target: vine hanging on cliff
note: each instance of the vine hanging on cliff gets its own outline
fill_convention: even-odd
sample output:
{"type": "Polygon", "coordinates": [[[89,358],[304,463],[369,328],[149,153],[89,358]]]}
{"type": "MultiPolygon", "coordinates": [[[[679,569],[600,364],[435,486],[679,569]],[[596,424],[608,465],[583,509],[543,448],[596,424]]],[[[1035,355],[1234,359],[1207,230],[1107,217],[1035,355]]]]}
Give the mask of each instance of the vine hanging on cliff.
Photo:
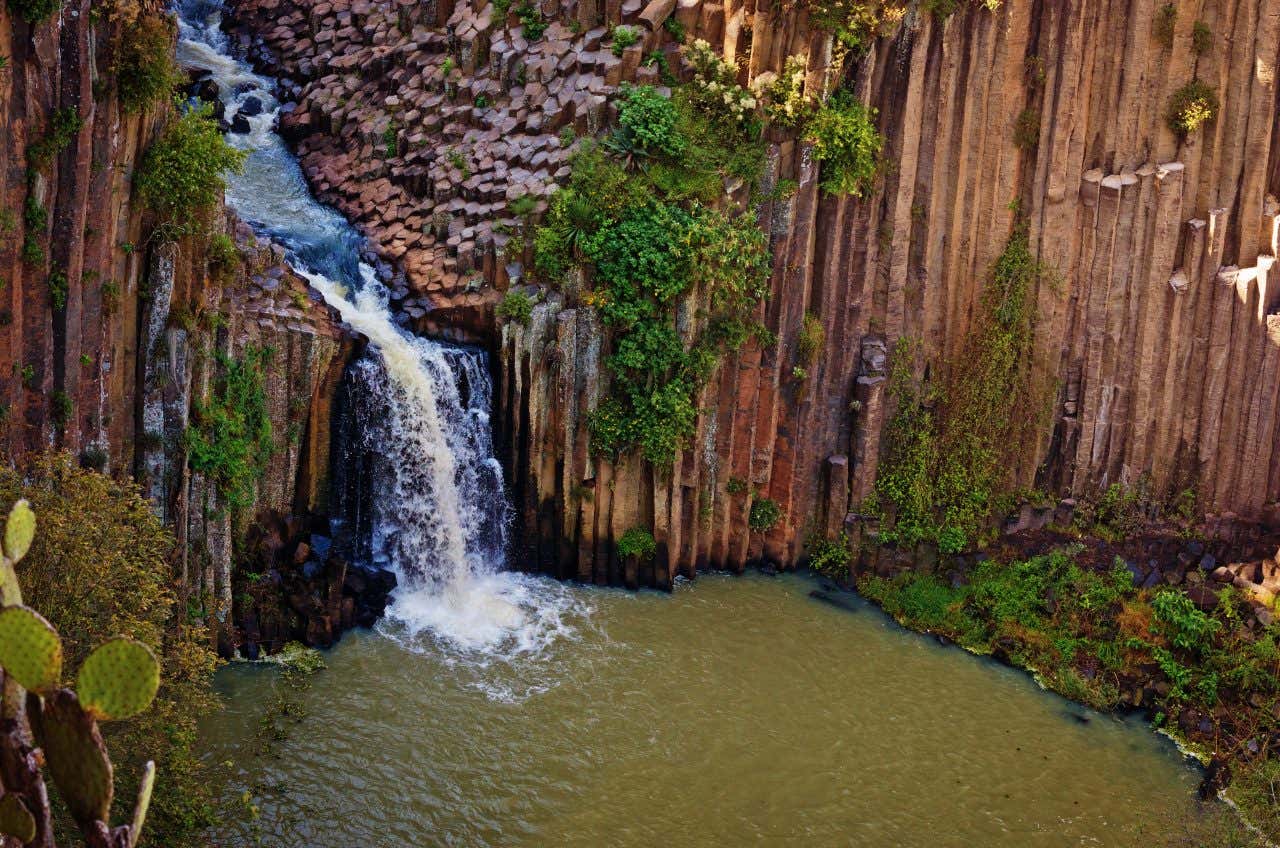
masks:
{"type": "Polygon", "coordinates": [[[1012,486],[1016,459],[1028,452],[1048,410],[1049,388],[1039,377],[1033,361],[1035,284],[1044,280],[1053,285],[1053,272],[1031,254],[1026,229],[1019,226],[990,271],[981,302],[982,310],[959,355],[938,385],[920,384],[913,377],[913,362],[919,347],[904,339],[895,348],[888,389],[898,408],[885,427],[885,457],[879,468],[871,507],[892,511],[892,527],[882,532],[882,540],[910,546],[921,540],[936,542],[944,552],[958,552],[978,540],[1012,486]]]}
{"type": "Polygon", "coordinates": [[[209,476],[217,484],[218,493],[234,514],[252,505],[257,481],[265,471],[273,451],[271,421],[267,410],[264,383],[266,367],[272,355],[270,348],[246,347],[238,360],[221,353],[215,356],[225,375],[217,382],[213,396],[195,406],[195,424],[188,428],[184,436],[184,444],[191,469],[209,476]]]}

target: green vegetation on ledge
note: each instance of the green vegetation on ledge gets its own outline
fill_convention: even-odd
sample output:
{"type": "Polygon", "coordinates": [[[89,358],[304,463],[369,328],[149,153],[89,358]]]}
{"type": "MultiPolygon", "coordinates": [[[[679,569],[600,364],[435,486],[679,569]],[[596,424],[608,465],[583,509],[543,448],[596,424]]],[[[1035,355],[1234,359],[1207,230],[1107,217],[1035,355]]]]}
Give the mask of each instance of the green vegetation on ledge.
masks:
{"type": "Polygon", "coordinates": [[[120,41],[115,66],[118,96],[125,113],[137,112],[161,101],[182,78],[172,62],[172,43],[175,31],[173,20],[165,14],[143,14],[128,28],[120,41]]]}
{"type": "Polygon", "coordinates": [[[184,233],[191,220],[216,205],[225,186],[224,172],[239,170],[243,165],[245,153],[230,146],[223,137],[208,105],[186,111],[168,125],[160,138],[148,150],[134,176],[136,188],[143,202],[184,233]]]}
{"type": "Polygon", "coordinates": [[[743,88],[717,101],[696,83],[679,88],[670,99],[649,86],[625,87],[619,94],[619,127],[604,143],[582,142],[573,159],[570,181],[552,197],[547,215],[534,236],[535,266],[546,279],[565,287],[573,270],[580,269],[588,283],[581,302],[597,309],[612,335],[611,391],[594,412],[591,426],[595,450],[617,453],[637,448],[656,465],[671,465],[680,447],[694,432],[697,390],[714,371],[722,351],[742,344],[749,335],[749,313],[766,289],[771,263],[767,241],[747,203],[721,208],[727,183],[739,181],[751,192],[762,174],[763,154],[759,123],[735,108],[744,101],[743,88]],[[676,326],[676,308],[694,291],[711,310],[698,318],[699,331],[688,343],[676,326]]]}

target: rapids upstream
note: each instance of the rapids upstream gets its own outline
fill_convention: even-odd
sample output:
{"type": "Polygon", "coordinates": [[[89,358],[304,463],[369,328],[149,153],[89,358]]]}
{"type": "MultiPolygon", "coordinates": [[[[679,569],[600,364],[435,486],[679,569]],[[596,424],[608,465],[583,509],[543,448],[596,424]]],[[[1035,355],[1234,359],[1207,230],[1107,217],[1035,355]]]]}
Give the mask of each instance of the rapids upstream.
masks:
{"type": "Polygon", "coordinates": [[[297,163],[273,129],[279,107],[270,83],[230,55],[216,1],[181,0],[179,59],[185,66],[207,70],[218,84],[228,119],[245,116],[250,131],[229,138],[250,153],[244,173],[231,178],[226,197],[243,220],[288,248],[293,265],[371,344],[348,374],[359,448],[373,454],[369,532],[357,550],[371,562],[393,569],[401,582],[377,630],[348,634],[302,691],[288,690],[272,664],[235,664],[218,675],[229,708],[203,722],[207,759],[233,768],[232,804],[247,798],[257,815],[228,814],[215,843],[320,848],[427,846],[710,846],[731,845],[988,846],[1147,845],[1188,807],[1197,777],[1170,745],[1134,723],[1091,714],[1039,689],[1026,676],[910,635],[864,604],[853,613],[814,602],[804,577],[704,577],[667,595],[589,589],[516,574],[506,569],[508,509],[490,434],[491,385],[485,354],[414,337],[390,315],[385,286],[360,256],[361,239],[346,221],[311,197],[297,163]],[[263,747],[261,720],[281,693],[300,701],[301,715],[284,739],[263,747]]]}

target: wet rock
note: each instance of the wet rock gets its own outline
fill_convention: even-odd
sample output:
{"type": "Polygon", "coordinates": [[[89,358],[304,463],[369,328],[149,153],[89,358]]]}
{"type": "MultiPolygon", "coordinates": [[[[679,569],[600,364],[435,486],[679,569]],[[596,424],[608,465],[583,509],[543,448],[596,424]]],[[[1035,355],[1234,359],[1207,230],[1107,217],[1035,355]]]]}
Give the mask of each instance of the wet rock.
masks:
{"type": "Polygon", "coordinates": [[[232,119],[229,126],[229,132],[237,134],[250,134],[251,128],[248,120],[243,114],[236,114],[232,119]]]}
{"type": "Polygon", "coordinates": [[[256,96],[251,95],[243,100],[238,111],[238,114],[250,117],[257,116],[263,112],[263,102],[256,96]]]}
{"type": "Polygon", "coordinates": [[[1224,757],[1215,755],[1205,769],[1204,776],[1198,790],[1201,800],[1209,800],[1216,797],[1220,791],[1230,783],[1232,776],[1230,762],[1224,757]]]}

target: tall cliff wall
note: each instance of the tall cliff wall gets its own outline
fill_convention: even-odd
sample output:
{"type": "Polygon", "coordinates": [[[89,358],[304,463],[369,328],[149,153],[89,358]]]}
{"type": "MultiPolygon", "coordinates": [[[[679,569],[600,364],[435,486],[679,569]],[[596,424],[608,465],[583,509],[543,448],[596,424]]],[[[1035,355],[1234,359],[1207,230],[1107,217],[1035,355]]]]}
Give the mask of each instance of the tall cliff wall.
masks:
{"type": "MultiPolygon", "coordinates": [[[[0,350],[9,366],[0,375],[0,439],[9,462],[18,463],[29,454],[53,448],[76,452],[84,463],[140,480],[178,538],[179,574],[196,598],[216,599],[219,615],[231,608],[232,541],[230,519],[216,484],[189,469],[183,434],[225,370],[217,355],[238,358],[250,347],[273,351],[264,389],[273,433],[273,458],[255,491],[250,513],[267,510],[285,514],[323,509],[328,485],[330,404],[352,345],[330,309],[285,265],[280,248],[257,242],[247,227],[215,208],[200,231],[175,241],[160,237],[155,220],[132,193],[133,170],[173,113],[166,97],[140,113],[124,112],[116,95],[114,51],[126,35],[122,3],[105,13],[85,0],[67,1],[50,18],[32,26],[5,6],[0,14],[0,136],[8,157],[0,178],[0,350]],[[206,246],[214,232],[232,235],[237,255],[217,266],[207,261],[206,246]],[[32,155],[31,146],[54,136],[60,124],[71,129],[45,154],[32,155]]],[[[155,14],[157,5],[133,13],[155,14]]]]}
{"type": "MultiPolygon", "coordinates": [[[[889,166],[869,199],[823,195],[810,147],[798,138],[771,129],[767,186],[792,179],[799,187],[758,210],[774,249],[773,283],[758,315],[780,341],[765,350],[752,343],[726,361],[701,394],[697,434],[670,471],[632,457],[609,463],[591,452],[585,415],[607,391],[607,339],[592,311],[551,294],[526,326],[507,322],[498,333],[501,435],[527,542],[525,564],[585,580],[663,585],[700,567],[737,568],[756,558],[793,563],[810,532],[837,532],[873,486],[890,399],[884,395],[888,352],[901,337],[922,341],[921,366],[941,371],[961,352],[991,266],[1020,218],[1028,222],[1032,250],[1059,273],[1037,291],[1034,370],[1056,393],[1048,422],[1015,471],[1018,484],[1083,496],[1113,482],[1147,481],[1155,498],[1193,486],[1203,509],[1276,523],[1280,496],[1276,378],[1280,362],[1280,297],[1268,278],[1279,246],[1280,138],[1276,81],[1280,9],[1266,0],[1178,2],[1170,39],[1163,4],[1085,1],[963,5],[944,21],[911,7],[893,34],[879,39],[845,77],[862,101],[876,108],[889,166]],[[1183,139],[1166,125],[1170,95],[1194,78],[1209,84],[1221,102],[1217,120],[1183,139]],[[653,566],[629,567],[615,555],[614,540],[635,524],[652,528],[660,548],[653,566]],[[823,322],[826,343],[812,367],[796,372],[798,335],[807,312],[823,322]],[[753,495],[777,501],[785,519],[765,534],[750,532],[746,522],[753,495]]],[[[491,4],[242,0],[243,42],[298,104],[286,122],[317,191],[351,215],[404,273],[397,302],[422,330],[482,338],[501,291],[526,281],[528,223],[507,206],[521,196],[544,197],[568,172],[561,128],[596,134],[610,121],[609,93],[622,81],[659,82],[659,65],[641,63],[656,48],[677,68],[678,52],[664,21],[673,16],[689,36],[705,38],[739,66],[743,84],[795,54],[807,57],[809,91],[829,90],[839,72],[831,36],[811,26],[802,7],[673,0],[540,3],[549,26],[542,38],[528,38],[516,10],[500,21],[491,4]],[[602,42],[615,23],[635,25],[643,37],[616,57],[602,42]]]]}

